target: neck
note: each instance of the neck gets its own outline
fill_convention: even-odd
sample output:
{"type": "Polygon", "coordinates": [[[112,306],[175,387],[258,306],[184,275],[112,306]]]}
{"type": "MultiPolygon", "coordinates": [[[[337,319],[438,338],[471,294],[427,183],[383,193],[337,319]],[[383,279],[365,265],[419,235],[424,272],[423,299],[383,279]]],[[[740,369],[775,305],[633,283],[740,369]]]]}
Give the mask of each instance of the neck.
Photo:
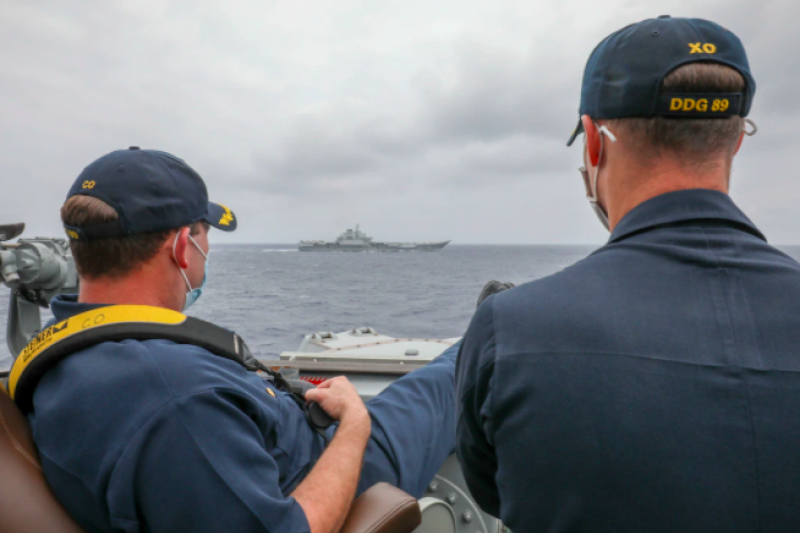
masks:
{"type": "Polygon", "coordinates": [[[82,303],[90,303],[120,305],[144,305],[160,307],[182,312],[183,304],[183,294],[175,294],[174,288],[175,284],[174,275],[179,275],[176,265],[172,265],[173,273],[165,275],[165,270],[152,264],[147,264],[121,278],[104,277],[91,279],[81,278],[80,283],[80,291],[78,301],[82,303]]]}
{"type": "Polygon", "coordinates": [[[706,189],[715,190],[728,194],[729,190],[730,161],[725,158],[714,161],[706,161],[695,164],[687,164],[679,160],[658,158],[644,164],[638,162],[632,163],[633,158],[619,158],[610,158],[601,171],[601,178],[607,187],[604,195],[603,204],[607,206],[611,231],[627,213],[640,204],[655,197],[666,193],[690,189],[706,189]]]}

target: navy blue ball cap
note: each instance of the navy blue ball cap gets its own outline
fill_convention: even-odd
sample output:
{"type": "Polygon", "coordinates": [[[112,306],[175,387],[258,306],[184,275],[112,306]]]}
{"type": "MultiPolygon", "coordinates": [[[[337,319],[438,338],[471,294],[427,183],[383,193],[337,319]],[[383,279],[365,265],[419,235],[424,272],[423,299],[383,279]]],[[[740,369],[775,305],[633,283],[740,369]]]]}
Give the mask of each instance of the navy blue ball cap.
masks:
{"type": "MultiPolygon", "coordinates": [[[[703,118],[734,116],[745,117],[749,113],[756,87],[742,42],[732,32],[713,22],[701,19],[674,18],[664,15],[656,19],[648,19],[621,29],[607,37],[594,49],[587,62],[583,77],[579,115],[587,115],[595,119],[666,116],[670,117],[703,118]],[[740,93],[716,94],[682,93],[661,93],[662,80],[677,67],[693,62],[710,62],[726,65],[738,71],[745,79],[745,90],[740,93]]],[[[567,144],[571,145],[579,134],[584,131],[580,119],[567,144]]]]}
{"type": "Polygon", "coordinates": [[[96,160],[83,170],[71,187],[66,199],[79,195],[96,197],[114,208],[120,218],[116,221],[96,225],[79,227],[65,225],[67,234],[72,240],[84,241],[169,230],[179,228],[201,221],[206,221],[213,227],[226,231],[234,231],[237,225],[236,218],[229,208],[209,201],[206,187],[201,177],[184,160],[165,152],[133,148],[115,151],[96,160]]]}

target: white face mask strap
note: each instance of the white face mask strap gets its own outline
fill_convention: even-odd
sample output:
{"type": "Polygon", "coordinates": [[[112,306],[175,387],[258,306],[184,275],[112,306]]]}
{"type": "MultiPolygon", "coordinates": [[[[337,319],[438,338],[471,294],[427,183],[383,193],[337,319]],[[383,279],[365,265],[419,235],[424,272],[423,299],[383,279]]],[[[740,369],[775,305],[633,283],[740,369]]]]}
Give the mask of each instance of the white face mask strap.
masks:
{"type": "MultiPolygon", "coordinates": [[[[183,268],[180,265],[177,260],[176,253],[176,248],[178,236],[181,234],[178,232],[174,241],[172,249],[173,258],[179,268],[179,270],[183,277],[190,292],[192,288],[187,276],[186,275],[183,268]]],[[[191,236],[188,237],[191,239],[191,236]]],[[[194,242],[194,239],[191,240],[194,242]]],[[[201,252],[202,254],[202,249],[201,252]]]]}
{"type": "Polygon", "coordinates": [[[744,120],[745,124],[743,128],[744,133],[748,136],[752,136],[756,134],[758,130],[758,129],[754,121],[750,120],[752,119],[745,118],[744,120]],[[748,125],[753,129],[749,130],[747,128],[748,125]]]}
{"type": "Polygon", "coordinates": [[[617,140],[616,136],[604,125],[603,125],[598,128],[599,133],[607,135],[609,139],[613,142],[616,142],[617,140]]]}
{"type": "Polygon", "coordinates": [[[617,142],[617,138],[605,125],[601,125],[598,129],[598,133],[600,134],[600,139],[601,143],[600,152],[598,156],[598,161],[596,167],[597,169],[593,178],[591,181],[592,194],[594,202],[598,200],[597,193],[597,184],[599,176],[599,171],[604,151],[604,142],[603,135],[607,136],[611,142],[617,142]]]}
{"type": "Polygon", "coordinates": [[[208,260],[207,254],[206,254],[193,238],[190,233],[188,237],[192,242],[194,245],[204,258],[206,260],[208,260]]]}

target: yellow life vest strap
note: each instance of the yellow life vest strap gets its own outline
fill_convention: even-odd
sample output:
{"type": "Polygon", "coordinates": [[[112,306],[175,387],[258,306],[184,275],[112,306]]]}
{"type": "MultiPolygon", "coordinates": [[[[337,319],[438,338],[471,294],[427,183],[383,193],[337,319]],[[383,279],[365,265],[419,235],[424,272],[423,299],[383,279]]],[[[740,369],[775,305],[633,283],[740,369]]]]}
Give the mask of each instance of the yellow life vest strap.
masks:
{"type": "Polygon", "coordinates": [[[258,361],[240,337],[233,332],[205,321],[174,311],[158,307],[135,305],[115,305],[100,308],[70,317],[43,330],[26,346],[16,359],[11,369],[8,384],[9,393],[23,413],[28,414],[33,408],[33,393],[39,381],[46,371],[71,354],[97,344],[105,342],[117,342],[127,339],[139,340],[164,339],[179,343],[199,346],[217,355],[233,360],[251,371],[262,370],[272,375],[276,374],[258,361]]]}

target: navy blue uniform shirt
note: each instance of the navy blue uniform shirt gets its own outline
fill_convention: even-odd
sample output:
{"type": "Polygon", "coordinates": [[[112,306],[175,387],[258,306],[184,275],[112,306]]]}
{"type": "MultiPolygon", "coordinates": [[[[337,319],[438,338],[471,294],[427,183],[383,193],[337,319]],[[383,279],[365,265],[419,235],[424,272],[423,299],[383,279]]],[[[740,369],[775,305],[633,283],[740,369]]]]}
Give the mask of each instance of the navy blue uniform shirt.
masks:
{"type": "Polygon", "coordinates": [[[487,298],[474,317],[460,351],[457,369],[457,451],[471,492],[484,509],[501,518],[514,533],[535,532],[655,533],[776,532],[800,531],[800,265],[770,245],[727,195],[709,190],[687,190],[662,195],[637,206],[616,226],[608,244],[576,264],[556,274],[487,298]]]}
{"type": "MultiPolygon", "coordinates": [[[[290,495],[324,452],[324,439],[308,426],[305,414],[290,397],[236,363],[197,347],[163,340],[129,341],[101,343],[75,353],[47,371],[34,392],[34,410],[28,417],[39,452],[45,477],[59,500],[88,533],[105,532],[199,533],[236,532],[304,533],[310,529],[302,507],[290,495]]],[[[454,345],[426,366],[401,377],[366,404],[372,419],[372,432],[367,445],[357,492],[362,492],[378,482],[388,482],[419,498],[455,445],[454,370],[458,345],[454,345]]],[[[76,296],[58,296],[51,306],[57,321],[101,306],[78,303],[76,296]]],[[[327,430],[329,438],[335,433],[336,425],[327,430]]]]}
{"type": "MultiPolygon", "coordinates": [[[[34,411],[29,417],[44,472],[57,497],[87,533],[114,531],[252,531],[297,532],[310,531],[305,514],[295,499],[287,496],[309,471],[324,449],[323,439],[310,428],[302,411],[290,397],[239,365],[196,346],[177,344],[166,340],[128,341],[103,343],[70,356],[46,373],[34,393],[34,411]]],[[[75,297],[58,297],[51,307],[58,321],[100,306],[77,303],[75,297]]]]}

